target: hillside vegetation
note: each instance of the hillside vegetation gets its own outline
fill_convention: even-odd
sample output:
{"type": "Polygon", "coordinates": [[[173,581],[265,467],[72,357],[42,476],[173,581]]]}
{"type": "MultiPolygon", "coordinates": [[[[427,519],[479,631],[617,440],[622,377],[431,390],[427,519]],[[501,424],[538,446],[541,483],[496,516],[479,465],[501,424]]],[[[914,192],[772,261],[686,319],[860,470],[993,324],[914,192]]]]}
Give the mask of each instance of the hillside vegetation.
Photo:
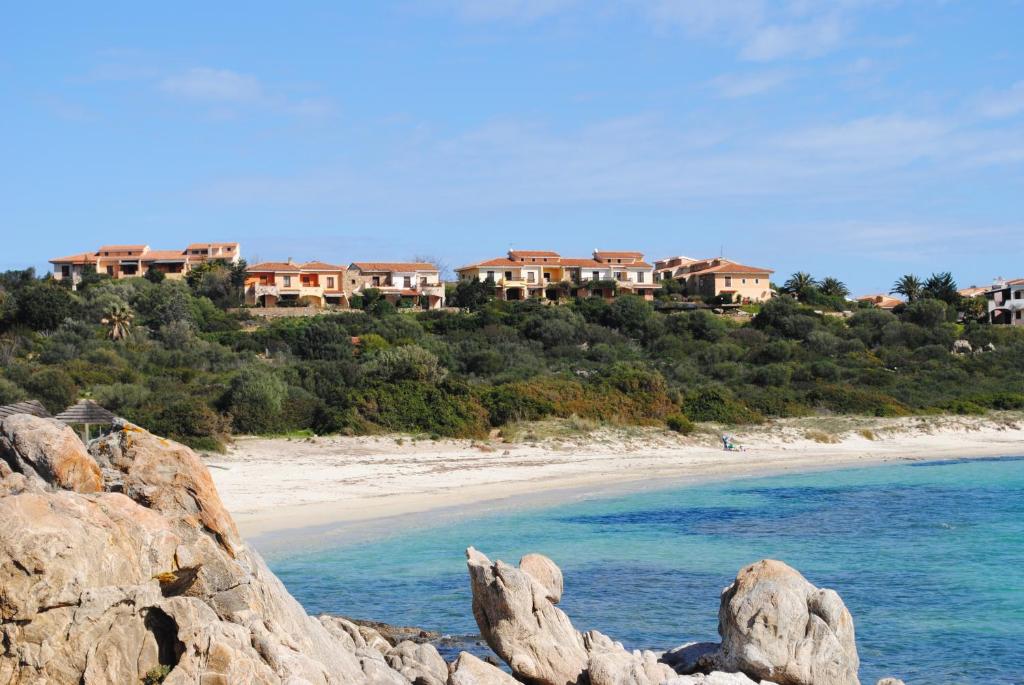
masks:
{"type": "Polygon", "coordinates": [[[238,300],[238,273],[215,265],[191,275],[188,282],[141,278],[115,281],[91,277],[77,293],[29,271],[0,274],[0,404],[35,396],[53,412],[87,396],[134,422],[197,447],[216,450],[233,433],[261,434],[406,432],[476,438],[511,422],[571,416],[621,425],[657,425],[688,433],[696,422],[755,424],[768,418],[824,414],[891,416],[944,412],[965,414],[1024,407],[1024,329],[952,323],[956,308],[936,299],[918,298],[897,314],[862,307],[850,319],[821,315],[791,296],[778,297],[745,320],[719,316],[706,310],[661,312],[641,299],[626,295],[609,303],[593,298],[559,306],[474,299],[471,310],[407,313],[376,299],[370,309],[259,323],[225,309],[238,300]],[[954,356],[949,350],[954,340],[967,339],[976,350],[992,342],[995,351],[954,356]]]}

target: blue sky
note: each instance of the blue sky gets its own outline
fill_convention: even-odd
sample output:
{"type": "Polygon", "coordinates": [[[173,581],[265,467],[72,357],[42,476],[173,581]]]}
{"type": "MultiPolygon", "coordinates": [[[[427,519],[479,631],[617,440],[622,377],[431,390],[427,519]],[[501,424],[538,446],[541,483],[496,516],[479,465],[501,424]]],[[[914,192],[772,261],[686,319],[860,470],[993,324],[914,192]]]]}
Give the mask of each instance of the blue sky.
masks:
{"type": "Polygon", "coordinates": [[[203,240],[241,240],[245,257],[348,261],[433,255],[454,266],[518,248],[551,248],[579,256],[595,249],[642,249],[650,257],[719,255],[776,269],[778,281],[797,269],[840,277],[857,293],[885,290],[901,273],[951,270],[962,285],[1024,274],[1024,2],[948,0],[426,0],[381,2],[223,3],[8,3],[0,21],[1,268],[45,267],[48,257],[96,248],[100,243],[143,242],[165,249],[203,240]]]}

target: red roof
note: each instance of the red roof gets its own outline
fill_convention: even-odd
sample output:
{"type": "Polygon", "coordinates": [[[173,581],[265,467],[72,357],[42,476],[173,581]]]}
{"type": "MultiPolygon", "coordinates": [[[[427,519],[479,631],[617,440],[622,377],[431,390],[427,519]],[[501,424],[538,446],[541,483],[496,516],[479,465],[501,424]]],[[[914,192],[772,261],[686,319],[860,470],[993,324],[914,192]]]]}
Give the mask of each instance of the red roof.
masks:
{"type": "Polygon", "coordinates": [[[300,267],[302,270],[313,271],[346,271],[346,266],[328,264],[328,263],[317,261],[312,261],[301,264],[300,267]]]}
{"type": "Polygon", "coordinates": [[[595,250],[593,254],[598,258],[628,258],[643,259],[643,252],[615,251],[605,251],[595,250]]]}
{"type": "Polygon", "coordinates": [[[161,260],[179,260],[184,261],[186,258],[182,251],[174,250],[149,250],[142,257],[142,262],[147,262],[161,260]]]}
{"type": "Polygon", "coordinates": [[[562,258],[559,263],[563,266],[572,267],[606,268],[608,265],[589,258],[562,258]]]}
{"type": "Polygon", "coordinates": [[[462,271],[480,267],[505,266],[521,266],[522,262],[518,262],[505,258],[497,258],[485,261],[460,267],[455,271],[462,271]]]}
{"type": "Polygon", "coordinates": [[[149,247],[146,245],[104,245],[99,248],[98,252],[130,252],[143,251],[149,247]]]}
{"type": "Polygon", "coordinates": [[[262,262],[247,267],[247,272],[269,272],[286,271],[299,273],[301,267],[295,263],[279,262],[262,262]]]}
{"type": "Polygon", "coordinates": [[[510,250],[508,253],[510,257],[560,257],[559,253],[551,251],[527,250],[510,250]]]}
{"type": "Polygon", "coordinates": [[[212,242],[210,243],[197,243],[189,244],[186,249],[188,250],[197,249],[221,248],[228,247],[236,247],[240,244],[236,242],[212,242]]]}
{"type": "Polygon", "coordinates": [[[91,264],[96,262],[96,253],[80,253],[75,255],[71,255],[66,257],[61,257],[49,260],[50,263],[73,264],[91,264]]]}
{"type": "MultiPolygon", "coordinates": [[[[704,262],[710,265],[695,271],[688,272],[688,275],[698,275],[714,273],[729,274],[770,274],[775,272],[771,269],[744,265],[726,260],[714,260],[720,261],[719,265],[712,262],[704,262]]],[[[691,266],[698,266],[696,264],[691,266]]]]}
{"type": "Polygon", "coordinates": [[[430,263],[396,262],[354,262],[351,266],[361,271],[368,272],[378,271],[381,272],[387,272],[438,271],[437,267],[430,263]]]}

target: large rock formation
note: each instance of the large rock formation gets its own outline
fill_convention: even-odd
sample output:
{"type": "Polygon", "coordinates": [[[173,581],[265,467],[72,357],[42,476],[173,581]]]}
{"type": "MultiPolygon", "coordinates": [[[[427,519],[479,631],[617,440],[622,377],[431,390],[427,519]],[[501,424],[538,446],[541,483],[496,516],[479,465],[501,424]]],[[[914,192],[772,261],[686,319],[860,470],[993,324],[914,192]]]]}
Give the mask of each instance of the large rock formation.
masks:
{"type": "Polygon", "coordinates": [[[741,570],[732,584],[722,594],[719,615],[719,631],[723,641],[717,663],[722,670],[743,672],[755,679],[775,681],[781,685],[859,685],[857,673],[859,665],[852,618],[838,594],[832,590],[816,588],[794,569],[779,561],[763,560],[741,570]]]}
{"type": "MultiPolygon", "coordinates": [[[[3,651],[0,655],[0,683],[134,683],[166,673],[163,683],[353,683],[407,685],[413,681],[389,665],[385,655],[363,644],[363,654],[304,611],[254,552],[246,548],[218,496],[205,467],[191,450],[125,423],[91,446],[93,458],[69,441],[64,425],[20,415],[5,418],[1,428],[5,465],[0,510],[0,618],[3,651]],[[93,492],[102,466],[102,488],[119,492],[93,492]]],[[[436,661],[421,650],[402,648],[392,658],[411,674],[422,661],[436,683],[441,672],[436,661]]]]}
{"type": "Polygon", "coordinates": [[[569,685],[586,681],[594,685],[657,685],[676,674],[672,669],[659,661],[653,652],[626,651],[623,646],[597,631],[581,634],[573,626],[567,615],[552,603],[561,597],[561,572],[551,560],[540,555],[524,556],[525,568],[516,568],[499,560],[493,563],[484,555],[471,547],[466,551],[473,598],[473,611],[482,635],[490,646],[509,666],[518,679],[537,685],[569,685]],[[533,570],[539,577],[535,577],[527,570],[533,570]]]}
{"type": "Polygon", "coordinates": [[[487,663],[467,652],[461,652],[458,657],[450,666],[447,685],[520,685],[518,681],[503,671],[487,663]]]}

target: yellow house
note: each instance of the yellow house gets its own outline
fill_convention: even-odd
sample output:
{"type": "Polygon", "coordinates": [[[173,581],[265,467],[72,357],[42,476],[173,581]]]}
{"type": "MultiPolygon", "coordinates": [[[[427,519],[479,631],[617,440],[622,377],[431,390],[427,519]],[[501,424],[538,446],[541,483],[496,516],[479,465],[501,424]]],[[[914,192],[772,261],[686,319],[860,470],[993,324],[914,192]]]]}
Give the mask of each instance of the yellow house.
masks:
{"type": "Polygon", "coordinates": [[[319,307],[330,306],[347,307],[349,302],[345,286],[346,267],[318,261],[296,263],[289,258],[286,262],[263,262],[247,267],[245,282],[245,300],[247,304],[268,307],[279,306],[282,302],[288,304],[302,302],[310,306],[319,307]]]}
{"type": "Polygon", "coordinates": [[[146,244],[124,245],[102,245],[94,252],[86,252],[49,260],[53,267],[54,280],[70,280],[75,287],[88,267],[92,267],[97,273],[118,279],[142,276],[151,270],[162,272],[167,278],[183,278],[192,268],[205,261],[217,259],[236,265],[241,258],[240,244],[236,242],[218,243],[193,243],[183,250],[153,250],[146,244]]]}
{"type": "Polygon", "coordinates": [[[657,272],[661,281],[674,279],[682,284],[687,295],[708,298],[718,297],[735,303],[754,302],[763,302],[774,296],[770,281],[773,270],[765,268],[745,265],[723,258],[696,260],[684,257],[674,257],[657,261],[657,272]]]}

